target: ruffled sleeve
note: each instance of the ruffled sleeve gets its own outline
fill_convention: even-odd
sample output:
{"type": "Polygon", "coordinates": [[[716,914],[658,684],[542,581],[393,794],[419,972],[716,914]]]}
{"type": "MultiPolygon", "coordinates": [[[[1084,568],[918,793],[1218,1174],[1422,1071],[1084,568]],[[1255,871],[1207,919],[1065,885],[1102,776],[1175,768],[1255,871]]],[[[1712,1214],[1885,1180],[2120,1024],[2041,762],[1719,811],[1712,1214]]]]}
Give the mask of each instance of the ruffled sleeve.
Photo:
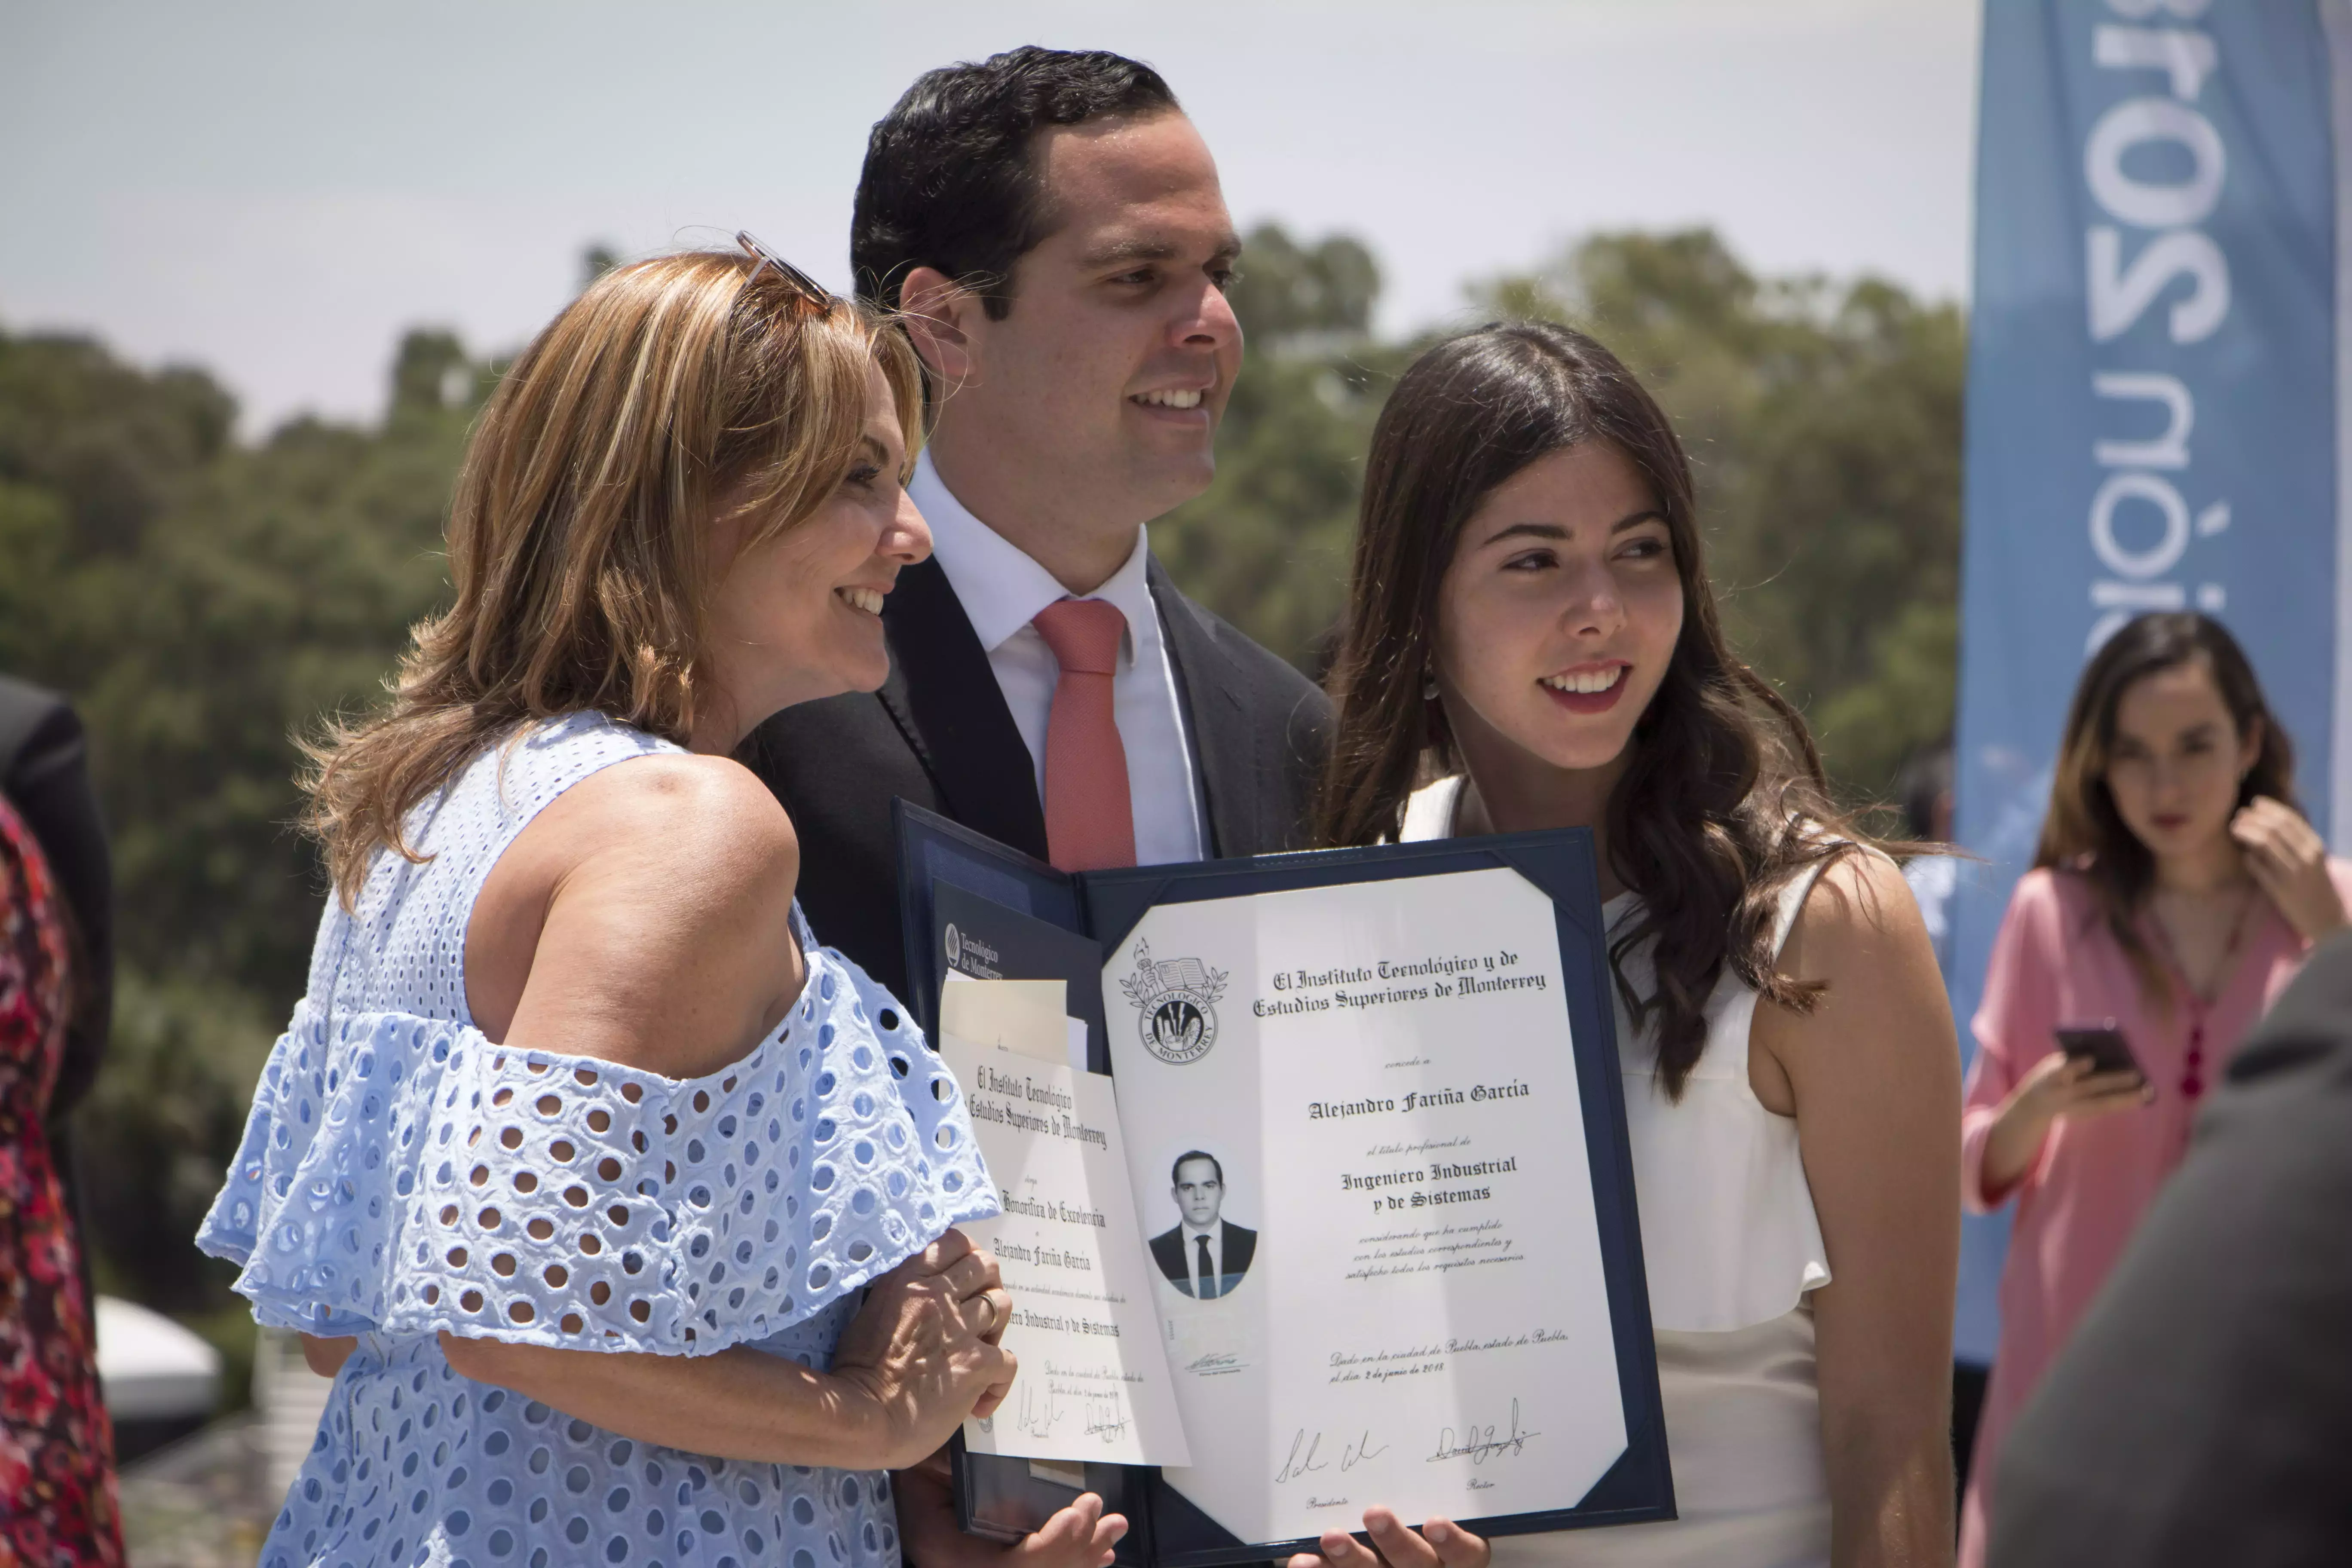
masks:
{"type": "Polygon", "coordinates": [[[959,1224],[998,1212],[959,1085],[894,999],[835,952],[811,948],[808,986],[785,1023],[739,1062],[709,1076],[679,1081],[586,1058],[502,1049],[471,1027],[397,1012],[325,1016],[303,1003],[266,1066],[238,1157],[197,1238],[202,1249],[242,1265],[237,1288],[265,1324],[320,1334],[435,1332],[585,1349],[699,1355],[769,1336],[824,1309],[959,1224]]]}

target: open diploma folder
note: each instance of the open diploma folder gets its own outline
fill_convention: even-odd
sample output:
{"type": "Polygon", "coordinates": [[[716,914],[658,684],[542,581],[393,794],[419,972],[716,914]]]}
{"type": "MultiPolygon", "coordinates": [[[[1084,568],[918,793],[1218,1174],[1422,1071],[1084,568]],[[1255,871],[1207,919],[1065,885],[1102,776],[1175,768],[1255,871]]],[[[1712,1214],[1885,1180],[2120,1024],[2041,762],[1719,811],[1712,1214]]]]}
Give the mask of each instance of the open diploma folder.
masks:
{"type": "Polygon", "coordinates": [[[1066,1226],[1101,1272],[1003,1262],[1016,1320],[1126,1342],[1132,1409],[1076,1397],[1078,1418],[1050,1421],[1034,1347],[988,1431],[970,1422],[954,1453],[960,1522],[982,1534],[1016,1537],[1090,1489],[1131,1521],[1119,1561],[1173,1568],[1276,1559],[1384,1504],[1410,1524],[1441,1514],[1488,1536],[1675,1518],[1590,833],[1577,830],[1066,874],[902,801],[896,805],[911,1004],[935,1041],[946,977],[1062,979],[1093,1070],[1117,1088],[1046,1060],[965,1090],[1000,1186],[1019,1169],[1077,1166],[1020,1141],[1082,1140],[1095,1157],[1124,1155],[1125,1183],[1094,1182],[1091,1198],[1008,1189],[1007,1214],[1066,1226]],[[1105,1462],[1152,1436],[1136,1429],[1164,1377],[1187,1465],[1105,1462]],[[1102,1194],[1119,1185],[1131,1194],[1128,1215],[1102,1194]],[[1019,1433],[1054,1431],[1052,1455],[1019,1433]],[[1142,1279],[1142,1301],[1113,1283],[1142,1279]]]}

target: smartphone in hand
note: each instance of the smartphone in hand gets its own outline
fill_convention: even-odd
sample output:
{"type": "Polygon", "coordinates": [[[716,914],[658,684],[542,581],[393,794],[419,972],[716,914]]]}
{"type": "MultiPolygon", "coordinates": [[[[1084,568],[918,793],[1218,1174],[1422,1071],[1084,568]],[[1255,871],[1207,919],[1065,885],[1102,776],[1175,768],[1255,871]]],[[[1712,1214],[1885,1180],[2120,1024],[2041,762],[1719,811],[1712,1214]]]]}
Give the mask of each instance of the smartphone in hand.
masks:
{"type": "Polygon", "coordinates": [[[2146,1083],[2146,1074],[2133,1055],[2116,1020],[2110,1018],[2093,1023],[2061,1025],[2053,1031],[2058,1047],[2071,1059],[2089,1059],[2095,1073],[2130,1071],[2146,1083]]]}

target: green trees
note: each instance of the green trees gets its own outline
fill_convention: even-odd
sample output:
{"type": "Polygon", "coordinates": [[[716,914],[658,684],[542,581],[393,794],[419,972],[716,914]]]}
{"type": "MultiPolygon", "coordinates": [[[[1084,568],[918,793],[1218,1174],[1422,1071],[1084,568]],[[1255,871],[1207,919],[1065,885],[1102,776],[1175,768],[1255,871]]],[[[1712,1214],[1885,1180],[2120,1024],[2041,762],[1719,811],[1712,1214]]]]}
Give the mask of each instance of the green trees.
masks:
{"type": "Polygon", "coordinates": [[[198,372],[138,373],[84,340],[0,337],[0,655],[1,667],[71,693],[93,733],[93,763],[114,847],[122,990],[109,1066],[82,1121],[86,1194],[106,1280],[143,1300],[190,1310],[213,1296],[189,1240],[240,1129],[254,1075],[301,984],[323,888],[309,847],[290,827],[299,805],[292,731],[374,696],[411,624],[444,593],[438,534],[449,483],[483,374],[448,337],[418,333],[401,347],[390,414],[373,431],[298,421],[250,447],[230,440],[234,405],[198,372]]]}
{"type": "MultiPolygon", "coordinates": [[[[235,439],[232,400],[199,371],[141,372],[86,339],[0,334],[0,667],[68,691],[85,715],[116,851],[123,981],[110,1063],[85,1115],[81,1144],[103,1278],[110,1287],[177,1311],[200,1312],[224,1298],[188,1241],[237,1139],[253,1078],[302,984],[325,887],[310,849],[294,831],[297,729],[374,701],[411,626],[446,595],[438,532],[466,429],[496,370],[446,334],[413,333],[400,348],[383,422],[365,428],[300,420],[254,444],[235,439]]],[[[1703,521],[1738,646],[1810,713],[1841,784],[1856,795],[1885,790],[1903,752],[1949,724],[1955,617],[1963,325],[1955,306],[1922,303],[1885,283],[1758,279],[1710,233],[1599,236],[1534,273],[1486,280],[1474,297],[1493,312],[1555,315],[1591,329],[1643,374],[1676,421],[1697,465],[1703,521]]],[[[1209,493],[1153,526],[1154,545],[1189,592],[1310,670],[1341,605],[1363,456],[1382,397],[1421,343],[1383,341],[1372,331],[1380,273],[1368,251],[1344,236],[1302,244],[1271,225],[1250,237],[1234,300],[1250,338],[1209,493]]]]}

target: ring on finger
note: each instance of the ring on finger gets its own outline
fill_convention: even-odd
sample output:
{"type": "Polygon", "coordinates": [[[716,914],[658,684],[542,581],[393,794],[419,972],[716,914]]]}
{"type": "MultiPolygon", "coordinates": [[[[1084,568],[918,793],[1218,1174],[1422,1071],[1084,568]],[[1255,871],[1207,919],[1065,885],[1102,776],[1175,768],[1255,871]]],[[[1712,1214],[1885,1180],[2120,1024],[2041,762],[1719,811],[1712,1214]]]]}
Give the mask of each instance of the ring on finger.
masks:
{"type": "Polygon", "coordinates": [[[992,1293],[983,1292],[977,1300],[987,1311],[987,1317],[980,1331],[983,1336],[994,1331],[998,1321],[998,1310],[992,1293]]]}

